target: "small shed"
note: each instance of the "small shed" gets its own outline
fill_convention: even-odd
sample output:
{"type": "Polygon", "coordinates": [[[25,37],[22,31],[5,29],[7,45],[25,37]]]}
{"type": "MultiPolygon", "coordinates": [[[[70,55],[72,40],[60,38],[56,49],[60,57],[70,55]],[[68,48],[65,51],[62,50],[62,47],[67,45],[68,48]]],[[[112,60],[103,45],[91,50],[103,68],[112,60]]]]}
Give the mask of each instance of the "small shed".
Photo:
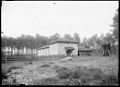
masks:
{"type": "Polygon", "coordinates": [[[92,54],[93,49],[89,48],[79,48],[78,51],[78,56],[83,55],[87,55],[91,56],[92,54]]]}

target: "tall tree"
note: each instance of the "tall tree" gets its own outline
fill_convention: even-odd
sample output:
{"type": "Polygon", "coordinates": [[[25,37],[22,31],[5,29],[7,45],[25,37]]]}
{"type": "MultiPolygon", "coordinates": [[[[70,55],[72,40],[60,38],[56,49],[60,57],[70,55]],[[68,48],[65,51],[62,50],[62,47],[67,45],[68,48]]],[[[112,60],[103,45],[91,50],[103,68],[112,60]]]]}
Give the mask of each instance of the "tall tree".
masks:
{"type": "Polygon", "coordinates": [[[87,47],[88,45],[88,40],[85,36],[82,41],[82,43],[83,47],[87,47]]]}
{"type": "Polygon", "coordinates": [[[58,33],[53,34],[55,35],[50,36],[50,41],[56,41],[54,40],[60,39],[60,34],[58,33]]]}
{"type": "Polygon", "coordinates": [[[3,36],[1,40],[3,42],[1,44],[3,48],[7,46],[7,40],[8,40],[6,36],[3,36]]]}
{"type": "Polygon", "coordinates": [[[41,36],[41,42],[42,46],[45,45],[46,45],[50,42],[49,41],[48,37],[44,36],[41,36]]]}
{"type": "Polygon", "coordinates": [[[78,46],[80,46],[80,38],[78,33],[74,33],[73,39],[78,42],[78,46]]]}
{"type": "Polygon", "coordinates": [[[99,38],[103,41],[105,36],[103,33],[102,33],[99,38]]]}
{"type": "Polygon", "coordinates": [[[39,34],[37,32],[35,39],[35,47],[37,48],[41,47],[41,38],[39,34]]]}
{"type": "Polygon", "coordinates": [[[64,39],[73,40],[73,39],[70,34],[64,34],[64,39]]]}
{"type": "Polygon", "coordinates": [[[102,37],[100,36],[99,38],[97,34],[95,34],[89,38],[88,41],[88,45],[92,47],[97,48],[101,47],[102,43],[103,35],[102,37]]]}
{"type": "Polygon", "coordinates": [[[106,33],[106,37],[105,35],[104,40],[105,40],[113,44],[115,43],[115,39],[113,39],[113,35],[110,33],[106,33]]]}
{"type": "Polygon", "coordinates": [[[118,13],[119,15],[118,10],[113,18],[113,26],[112,24],[113,30],[113,35],[115,40],[117,41],[118,39],[119,29],[118,31],[119,25],[119,17],[118,13]]]}
{"type": "MultiPolygon", "coordinates": [[[[114,48],[114,52],[118,54],[118,46],[119,34],[119,14],[118,16],[119,13],[117,9],[117,13],[116,11],[114,18],[113,16],[113,25],[112,23],[113,31],[113,38],[115,41],[114,46],[113,44],[114,48]]],[[[119,9],[119,8],[118,7],[118,9],[119,9]]]]}

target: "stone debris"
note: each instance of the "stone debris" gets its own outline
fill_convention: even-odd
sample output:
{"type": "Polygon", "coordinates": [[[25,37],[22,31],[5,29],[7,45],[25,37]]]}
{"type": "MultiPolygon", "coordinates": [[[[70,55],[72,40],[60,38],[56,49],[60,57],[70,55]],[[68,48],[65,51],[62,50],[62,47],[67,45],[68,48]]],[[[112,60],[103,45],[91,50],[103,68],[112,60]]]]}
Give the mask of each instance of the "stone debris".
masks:
{"type": "Polygon", "coordinates": [[[65,57],[67,58],[63,58],[62,61],[65,62],[73,59],[71,58],[73,57],[65,57]]]}

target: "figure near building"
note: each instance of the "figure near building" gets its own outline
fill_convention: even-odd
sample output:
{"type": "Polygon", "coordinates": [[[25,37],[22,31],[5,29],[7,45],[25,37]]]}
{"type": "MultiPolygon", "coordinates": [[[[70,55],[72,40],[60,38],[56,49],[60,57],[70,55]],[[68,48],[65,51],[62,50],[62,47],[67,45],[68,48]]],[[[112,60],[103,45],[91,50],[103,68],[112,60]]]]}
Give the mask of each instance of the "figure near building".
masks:
{"type": "Polygon", "coordinates": [[[111,45],[110,42],[104,41],[104,43],[102,45],[103,52],[103,56],[110,56],[110,55],[111,51],[110,53],[111,49],[111,45]]]}

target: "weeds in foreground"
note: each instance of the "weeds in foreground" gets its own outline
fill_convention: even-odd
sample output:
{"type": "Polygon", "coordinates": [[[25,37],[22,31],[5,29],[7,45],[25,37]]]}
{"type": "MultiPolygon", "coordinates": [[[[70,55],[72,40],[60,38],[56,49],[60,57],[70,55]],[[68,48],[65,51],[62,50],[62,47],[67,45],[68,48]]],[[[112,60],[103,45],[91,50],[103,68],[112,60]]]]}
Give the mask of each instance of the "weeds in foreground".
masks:
{"type": "Polygon", "coordinates": [[[39,67],[49,67],[51,65],[48,64],[44,64],[39,67]]]}
{"type": "Polygon", "coordinates": [[[58,85],[60,81],[59,80],[58,78],[52,77],[48,77],[50,78],[46,78],[41,80],[33,81],[33,84],[36,85],[58,85]]]}
{"type": "Polygon", "coordinates": [[[71,70],[65,67],[61,67],[61,68],[55,71],[58,73],[57,76],[59,79],[67,79],[71,76],[72,72],[71,70]]]}
{"type": "MultiPolygon", "coordinates": [[[[117,76],[113,74],[104,74],[101,69],[90,68],[82,67],[75,67],[72,69],[70,69],[66,67],[55,66],[54,68],[55,68],[57,75],[58,76],[53,77],[45,78],[41,80],[37,80],[33,81],[33,85],[118,85],[118,76],[117,76]]],[[[49,67],[49,65],[45,65],[47,64],[43,65],[43,67],[49,67]]]]}
{"type": "Polygon", "coordinates": [[[18,66],[13,66],[15,67],[10,67],[7,71],[8,74],[10,72],[14,69],[22,69],[22,67],[18,66]]]}
{"type": "Polygon", "coordinates": [[[58,73],[57,76],[59,79],[69,79],[69,84],[72,84],[77,85],[75,84],[82,85],[111,85],[118,84],[118,77],[116,75],[112,74],[104,74],[101,69],[97,69],[91,68],[87,69],[87,68],[76,67],[73,69],[69,69],[65,67],[62,67],[56,71],[58,73]]]}
{"type": "Polygon", "coordinates": [[[57,75],[56,77],[51,77],[44,79],[43,79],[39,81],[35,81],[38,82],[34,84],[41,85],[118,85],[118,77],[112,74],[107,74],[107,75],[102,72],[101,69],[97,69],[91,68],[88,69],[84,67],[75,67],[74,69],[70,69],[65,67],[55,66],[57,75]]]}

